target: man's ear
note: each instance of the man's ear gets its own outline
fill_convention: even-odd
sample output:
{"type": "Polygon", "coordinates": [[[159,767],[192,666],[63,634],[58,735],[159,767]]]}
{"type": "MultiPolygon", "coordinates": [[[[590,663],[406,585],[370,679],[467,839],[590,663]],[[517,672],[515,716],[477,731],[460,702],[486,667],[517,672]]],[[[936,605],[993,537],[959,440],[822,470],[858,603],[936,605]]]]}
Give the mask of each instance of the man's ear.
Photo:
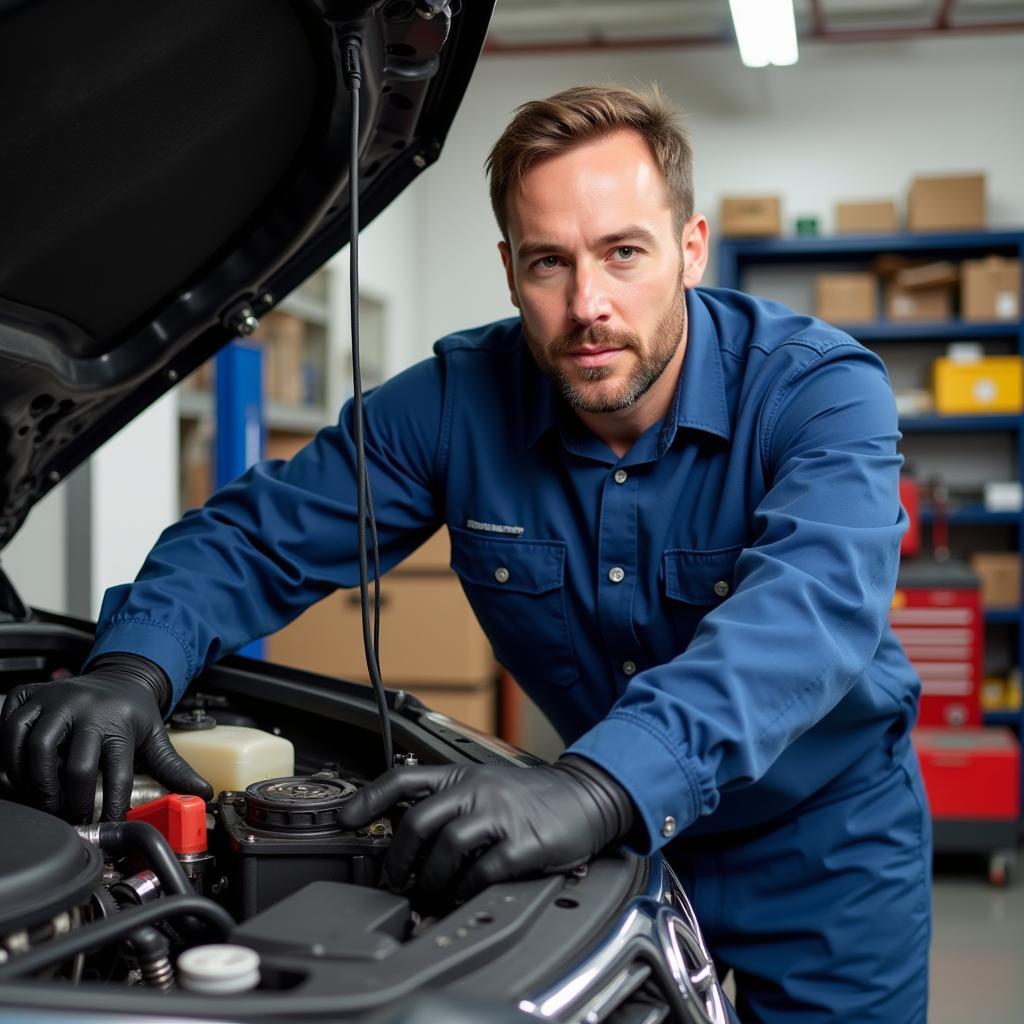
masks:
{"type": "Polygon", "coordinates": [[[688,289],[699,286],[706,268],[709,256],[709,227],[707,219],[702,214],[694,214],[684,225],[681,241],[684,268],[683,286],[688,289]]]}
{"type": "Polygon", "coordinates": [[[520,309],[520,303],[514,279],[511,250],[506,240],[498,242],[498,248],[506,274],[507,282],[510,294],[510,299],[514,307],[520,309]]]}

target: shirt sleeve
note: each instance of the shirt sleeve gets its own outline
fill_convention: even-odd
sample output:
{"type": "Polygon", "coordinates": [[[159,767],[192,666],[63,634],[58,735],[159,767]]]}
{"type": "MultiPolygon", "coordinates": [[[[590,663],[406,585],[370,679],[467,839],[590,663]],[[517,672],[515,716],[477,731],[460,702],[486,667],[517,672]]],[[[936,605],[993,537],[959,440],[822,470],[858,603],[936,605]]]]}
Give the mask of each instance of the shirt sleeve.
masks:
{"type": "MultiPolygon", "coordinates": [[[[275,632],[334,589],[359,585],[354,407],[348,402],[335,425],[325,428],[292,459],[262,461],[162,533],[134,582],[108,589],[101,606],[96,642],[87,661],[111,651],[138,653],[159,664],[170,677],[177,702],[189,681],[218,658],[263,635],[275,632]]],[[[442,498],[436,483],[445,392],[442,360],[435,358],[416,365],[364,396],[365,449],[383,572],[395,565],[419,545],[443,522],[442,498]]]]}
{"type": "Polygon", "coordinates": [[[860,346],[840,345],[821,355],[810,350],[764,408],[760,453],[769,486],[753,514],[753,542],[738,556],[733,594],[706,615],[685,652],[669,662],[636,675],[609,714],[569,749],[598,763],[627,789],[643,816],[650,853],[688,825],[717,808],[721,791],[760,779],[786,747],[833,709],[867,668],[880,640],[895,585],[906,516],[899,503],[898,419],[891,389],[882,364],[860,346]]]}

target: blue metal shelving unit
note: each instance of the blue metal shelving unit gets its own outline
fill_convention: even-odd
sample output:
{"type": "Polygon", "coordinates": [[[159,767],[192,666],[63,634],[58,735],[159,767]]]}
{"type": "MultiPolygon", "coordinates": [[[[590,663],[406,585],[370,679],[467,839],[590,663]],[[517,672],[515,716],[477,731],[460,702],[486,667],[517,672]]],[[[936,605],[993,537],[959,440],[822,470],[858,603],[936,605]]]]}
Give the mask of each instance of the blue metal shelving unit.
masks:
{"type": "MultiPolygon", "coordinates": [[[[215,486],[219,489],[239,476],[262,458],[264,446],[262,377],[263,373],[263,356],[260,346],[235,341],[216,354],[216,389],[215,486]]],[[[254,658],[263,658],[264,642],[258,638],[239,649],[237,653],[254,658]]]]}
{"type": "Polygon", "coordinates": [[[985,610],[984,615],[986,623],[999,624],[1008,624],[1015,625],[1020,621],[1021,611],[1019,608],[990,608],[985,610]]]}
{"type": "Polygon", "coordinates": [[[963,433],[1019,431],[1023,419],[1018,415],[988,415],[966,416],[931,415],[901,416],[900,429],[904,432],[936,432],[963,433]]]}
{"type": "MultiPolygon", "coordinates": [[[[1020,512],[996,512],[990,511],[982,506],[954,506],[946,509],[945,516],[947,523],[954,525],[1019,525],[1021,517],[1020,512]]],[[[933,523],[936,517],[933,509],[926,506],[920,510],[920,518],[922,523],[929,524],[933,523]]]]}
{"type": "MultiPolygon", "coordinates": [[[[959,260],[995,254],[1024,260],[1024,231],[985,232],[823,237],[799,237],[784,239],[726,239],[718,242],[718,283],[725,288],[741,288],[745,270],[755,265],[798,266],[805,263],[823,271],[834,265],[866,262],[882,252],[939,259],[959,260]]],[[[864,343],[874,345],[895,342],[945,343],[958,340],[1007,341],[1018,354],[1024,355],[1024,319],[1015,322],[989,323],[942,322],[937,324],[876,322],[838,326],[864,343]]],[[[900,426],[903,432],[964,433],[1007,432],[1017,437],[1018,478],[1024,481],[1024,416],[963,416],[951,417],[930,415],[901,417],[900,426]]],[[[946,517],[949,525],[1017,525],[1018,548],[1024,548],[1024,512],[998,513],[971,506],[950,510],[946,517]]],[[[1018,638],[1018,665],[1024,665],[1024,601],[1019,608],[987,610],[985,624],[1016,627],[1018,638]]],[[[985,724],[1010,727],[1024,741],[1024,710],[984,713],[985,724]]],[[[923,510],[922,521],[934,522],[933,510],[923,510]]],[[[1022,790],[1024,786],[1024,767],[1022,763],[1022,790]]]]}

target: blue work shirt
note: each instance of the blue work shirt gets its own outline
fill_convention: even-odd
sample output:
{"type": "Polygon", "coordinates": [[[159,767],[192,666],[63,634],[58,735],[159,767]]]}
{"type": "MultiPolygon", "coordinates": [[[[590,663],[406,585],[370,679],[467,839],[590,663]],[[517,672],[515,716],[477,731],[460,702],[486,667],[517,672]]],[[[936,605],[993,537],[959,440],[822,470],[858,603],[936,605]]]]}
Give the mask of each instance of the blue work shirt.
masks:
{"type": "MultiPolygon", "coordinates": [[[[585,427],[529,356],[518,318],[451,335],[436,344],[435,356],[394,377],[365,398],[366,444],[383,570],[393,567],[444,523],[451,533],[452,565],[499,659],[550,718],[572,751],[598,763],[627,789],[642,815],[649,852],[683,829],[717,831],[753,826],[790,810],[909,730],[920,684],[887,623],[905,520],[898,498],[898,421],[883,363],[848,335],[817,320],[737,292],[707,289],[687,292],[688,338],[679,384],[666,418],[645,431],[621,459],[585,427]]],[[[350,405],[291,460],[262,462],[162,533],[135,582],[106,592],[94,654],[128,650],[162,665],[179,699],[189,681],[222,655],[279,628],[334,589],[358,585],[354,424],[350,405]]]]}

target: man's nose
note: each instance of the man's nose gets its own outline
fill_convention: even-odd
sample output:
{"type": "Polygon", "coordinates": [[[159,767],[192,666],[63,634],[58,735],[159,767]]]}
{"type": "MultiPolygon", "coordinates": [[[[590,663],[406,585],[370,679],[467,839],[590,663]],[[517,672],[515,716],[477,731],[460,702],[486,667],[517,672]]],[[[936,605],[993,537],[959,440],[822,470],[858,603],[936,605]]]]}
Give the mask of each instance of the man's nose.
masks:
{"type": "Polygon", "coordinates": [[[610,315],[610,304],[605,291],[601,286],[599,276],[585,268],[578,268],[573,278],[573,283],[568,302],[568,313],[570,318],[582,326],[586,326],[607,320],[610,315]]]}

